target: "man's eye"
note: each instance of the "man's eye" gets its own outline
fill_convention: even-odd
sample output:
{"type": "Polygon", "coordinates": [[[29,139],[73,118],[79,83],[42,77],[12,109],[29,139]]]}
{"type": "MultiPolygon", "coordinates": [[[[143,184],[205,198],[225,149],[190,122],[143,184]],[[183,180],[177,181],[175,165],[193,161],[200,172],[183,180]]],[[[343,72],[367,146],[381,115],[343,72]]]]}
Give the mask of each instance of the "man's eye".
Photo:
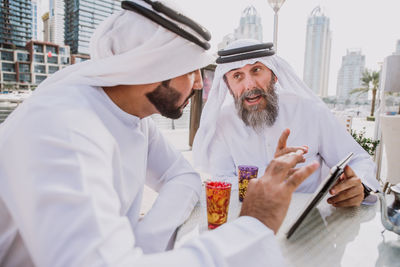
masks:
{"type": "Polygon", "coordinates": [[[233,77],[235,79],[239,79],[240,78],[240,74],[234,74],[233,77]]]}
{"type": "Polygon", "coordinates": [[[253,69],[253,72],[257,72],[261,70],[261,68],[259,67],[257,67],[253,69]]]}

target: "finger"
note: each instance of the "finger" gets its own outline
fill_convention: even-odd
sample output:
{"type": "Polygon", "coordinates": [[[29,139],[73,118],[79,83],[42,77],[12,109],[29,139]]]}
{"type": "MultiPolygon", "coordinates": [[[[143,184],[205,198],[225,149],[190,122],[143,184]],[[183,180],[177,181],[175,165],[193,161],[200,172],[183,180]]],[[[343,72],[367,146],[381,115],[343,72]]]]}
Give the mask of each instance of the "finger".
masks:
{"type": "Polygon", "coordinates": [[[281,181],[282,181],[288,177],[288,174],[290,170],[296,166],[296,164],[302,162],[303,158],[303,151],[301,150],[297,150],[299,151],[289,153],[271,160],[265,171],[264,175],[260,178],[263,179],[271,179],[269,178],[277,179],[281,181]]]}
{"type": "Polygon", "coordinates": [[[345,179],[346,178],[351,178],[355,176],[356,176],[355,172],[353,171],[351,167],[347,165],[344,170],[345,179]]]}
{"type": "Polygon", "coordinates": [[[352,198],[333,204],[331,204],[335,207],[351,207],[360,206],[360,203],[361,205],[363,199],[363,195],[359,196],[359,195],[352,198]]]}
{"type": "Polygon", "coordinates": [[[310,164],[306,166],[304,166],[300,168],[296,171],[287,179],[285,184],[288,189],[290,192],[294,192],[300,184],[316,170],[317,170],[319,166],[318,162],[315,161],[310,164]]]}
{"type": "Polygon", "coordinates": [[[299,168],[293,168],[289,170],[288,176],[290,176],[295,172],[299,170],[299,168]]]}
{"type": "Polygon", "coordinates": [[[292,152],[296,152],[298,150],[302,150],[304,154],[308,152],[308,148],[304,146],[296,146],[294,147],[287,147],[279,151],[282,155],[285,154],[292,152]]]}
{"type": "Polygon", "coordinates": [[[330,193],[333,195],[335,195],[352,187],[357,187],[362,188],[362,184],[360,178],[356,177],[351,177],[353,178],[343,180],[338,183],[335,185],[330,189],[330,193]]]}
{"type": "Polygon", "coordinates": [[[282,149],[286,147],[287,140],[290,133],[290,131],[287,127],[282,133],[278,141],[277,150],[277,151],[282,149]]]}
{"type": "Polygon", "coordinates": [[[339,193],[332,197],[328,198],[327,202],[330,204],[333,204],[350,199],[358,195],[363,195],[363,191],[356,187],[352,187],[339,193]]]}

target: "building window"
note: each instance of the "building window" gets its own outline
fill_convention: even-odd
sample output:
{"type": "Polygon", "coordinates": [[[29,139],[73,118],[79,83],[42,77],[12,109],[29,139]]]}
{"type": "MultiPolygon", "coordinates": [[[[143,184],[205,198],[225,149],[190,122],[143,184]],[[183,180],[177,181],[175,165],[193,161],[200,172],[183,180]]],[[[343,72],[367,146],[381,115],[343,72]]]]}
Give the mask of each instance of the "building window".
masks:
{"type": "Polygon", "coordinates": [[[69,57],[61,57],[61,64],[67,65],[68,63],[69,65],[69,57]]]}
{"type": "Polygon", "coordinates": [[[22,53],[18,53],[17,55],[17,59],[18,61],[22,61],[29,62],[30,59],[29,54],[22,53]]]}
{"type": "Polygon", "coordinates": [[[10,61],[14,61],[14,56],[13,52],[5,51],[1,51],[1,59],[3,60],[10,61]]]}
{"type": "Polygon", "coordinates": [[[13,72],[15,72],[15,64],[11,63],[7,63],[3,62],[2,65],[2,71],[13,72]]]}
{"type": "Polygon", "coordinates": [[[46,51],[47,53],[50,52],[53,54],[56,54],[57,52],[57,48],[55,46],[51,46],[47,45],[46,47],[46,51]]]}
{"type": "Polygon", "coordinates": [[[36,84],[39,84],[40,83],[47,78],[47,76],[41,75],[35,75],[36,84]]]}
{"type": "Polygon", "coordinates": [[[69,49],[68,49],[65,47],[59,47],[59,51],[60,55],[64,56],[68,56],[69,54],[69,49]]]}
{"type": "Polygon", "coordinates": [[[27,64],[19,63],[19,72],[30,72],[30,68],[29,64],[27,64]]]}
{"type": "Polygon", "coordinates": [[[12,82],[16,82],[16,74],[4,73],[3,76],[3,81],[12,82]]]}
{"type": "Polygon", "coordinates": [[[37,62],[44,63],[44,56],[42,55],[34,55],[34,61],[37,62]]]}
{"type": "Polygon", "coordinates": [[[44,73],[46,72],[45,67],[45,65],[40,65],[36,64],[35,66],[34,64],[34,72],[37,73],[44,73]]]}
{"type": "Polygon", "coordinates": [[[56,56],[50,56],[52,57],[48,56],[47,58],[47,62],[49,63],[58,64],[58,57],[56,56]]]}
{"type": "Polygon", "coordinates": [[[29,74],[19,74],[19,81],[22,82],[31,82],[31,75],[29,74]]]}
{"type": "Polygon", "coordinates": [[[49,66],[48,71],[49,75],[50,74],[54,73],[59,70],[59,67],[57,66],[49,66]]]}
{"type": "Polygon", "coordinates": [[[43,45],[34,44],[33,46],[34,52],[41,53],[43,53],[43,45]]]}

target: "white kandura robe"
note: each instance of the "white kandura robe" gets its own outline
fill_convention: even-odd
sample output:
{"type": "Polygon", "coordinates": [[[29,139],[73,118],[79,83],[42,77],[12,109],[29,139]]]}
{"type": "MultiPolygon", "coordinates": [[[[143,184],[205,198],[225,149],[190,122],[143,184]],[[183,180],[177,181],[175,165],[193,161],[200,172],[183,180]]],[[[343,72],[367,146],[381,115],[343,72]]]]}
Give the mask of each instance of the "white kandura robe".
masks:
{"type": "Polygon", "coordinates": [[[111,101],[101,88],[88,86],[61,87],[39,91],[17,108],[0,128],[0,267],[115,266],[205,266],[209,267],[216,266],[283,266],[283,260],[273,232],[254,218],[242,217],[187,243],[182,248],[162,253],[167,247],[176,228],[187,218],[199,197],[200,189],[200,178],[185,159],[167,143],[150,118],[141,119],[123,112],[111,101]],[[143,220],[139,221],[139,212],[145,183],[160,193],[158,199],[143,220]]]}
{"type": "MultiPolygon", "coordinates": [[[[259,168],[258,177],[262,176],[267,166],[274,156],[279,138],[285,128],[290,128],[290,134],[286,146],[299,146],[308,145],[309,151],[305,154],[306,162],[298,165],[298,167],[316,160],[321,164],[323,160],[328,167],[332,167],[351,152],[355,154],[349,165],[362,180],[367,185],[374,189],[378,189],[379,185],[375,177],[375,165],[371,158],[336,119],[329,109],[321,102],[296,96],[292,94],[279,94],[279,114],[273,126],[267,128],[259,134],[250,127],[245,125],[238,115],[233,102],[224,105],[218,118],[216,132],[207,155],[210,159],[208,169],[203,170],[218,176],[237,176],[238,165],[253,165],[259,168]]],[[[299,186],[296,192],[314,192],[326,174],[321,175],[321,167],[299,186]]]]}

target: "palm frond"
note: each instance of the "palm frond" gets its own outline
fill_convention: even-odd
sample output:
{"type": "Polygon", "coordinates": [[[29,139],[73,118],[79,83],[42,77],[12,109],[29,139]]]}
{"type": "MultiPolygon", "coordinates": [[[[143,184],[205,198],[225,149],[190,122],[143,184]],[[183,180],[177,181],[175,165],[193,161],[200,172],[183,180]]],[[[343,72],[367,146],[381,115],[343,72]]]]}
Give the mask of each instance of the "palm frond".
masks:
{"type": "Polygon", "coordinates": [[[370,88],[356,88],[352,90],[348,93],[352,95],[353,94],[359,93],[358,94],[357,96],[359,96],[364,93],[368,93],[369,89],[370,88]]]}

